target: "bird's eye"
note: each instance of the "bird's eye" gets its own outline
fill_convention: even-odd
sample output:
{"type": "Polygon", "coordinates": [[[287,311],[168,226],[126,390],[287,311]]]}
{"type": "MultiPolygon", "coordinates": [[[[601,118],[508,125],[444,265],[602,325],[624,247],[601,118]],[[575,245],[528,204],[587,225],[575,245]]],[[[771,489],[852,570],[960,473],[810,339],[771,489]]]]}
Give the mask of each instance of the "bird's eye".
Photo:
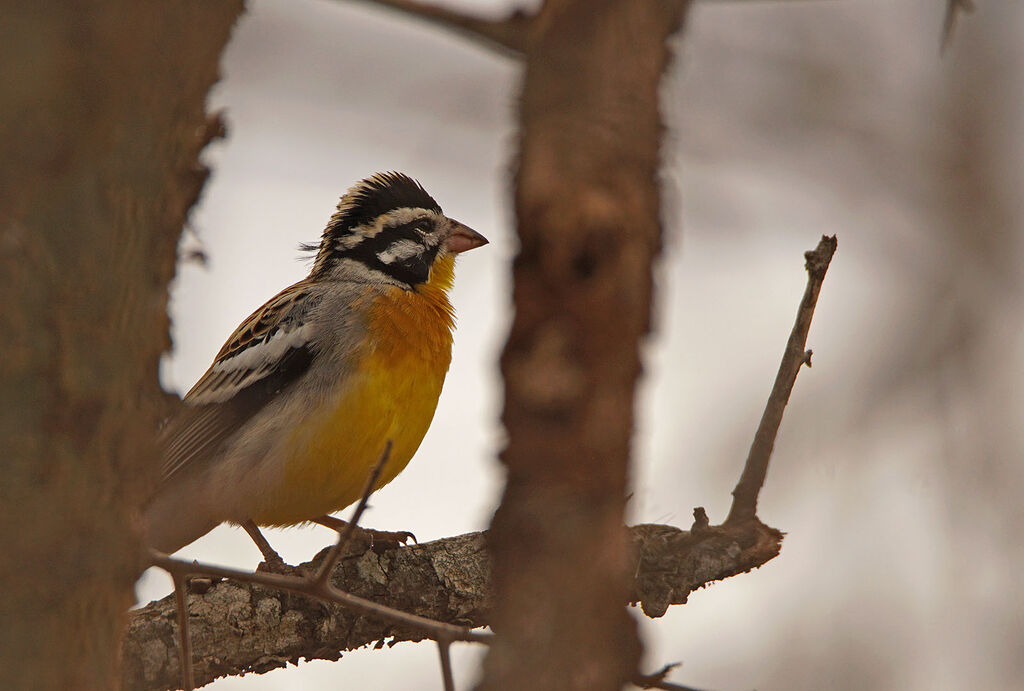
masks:
{"type": "Polygon", "coordinates": [[[430,231],[430,225],[428,221],[424,221],[419,223],[415,226],[415,230],[422,235],[427,235],[430,231]]]}

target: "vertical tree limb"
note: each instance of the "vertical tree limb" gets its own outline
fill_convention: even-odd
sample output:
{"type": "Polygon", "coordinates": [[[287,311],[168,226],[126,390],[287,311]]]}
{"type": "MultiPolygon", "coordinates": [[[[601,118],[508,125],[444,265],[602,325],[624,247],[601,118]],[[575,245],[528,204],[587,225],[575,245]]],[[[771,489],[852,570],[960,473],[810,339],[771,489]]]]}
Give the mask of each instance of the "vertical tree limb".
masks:
{"type": "Polygon", "coordinates": [[[641,650],[634,624],[621,604],[628,591],[628,547],[623,525],[636,379],[640,372],[639,341],[648,332],[652,286],[651,265],[661,246],[657,176],[662,129],[658,109],[658,85],[669,58],[666,40],[679,26],[689,2],[636,2],[632,0],[549,0],[532,20],[521,109],[521,146],[515,203],[521,251],[514,264],[515,317],[501,363],[507,389],[503,419],[510,441],[502,459],[509,472],[503,499],[492,523],[497,608],[493,624],[499,635],[485,662],[484,689],[618,689],[635,674],[641,650]]]}
{"type": "Polygon", "coordinates": [[[168,348],[167,285],[173,274],[180,229],[208,174],[197,154],[217,129],[207,122],[204,97],[217,76],[219,57],[242,2],[235,0],[160,3],[114,0],[104,3],[22,1],[6,4],[0,28],[0,275],[2,339],[0,358],[0,433],[4,479],[0,485],[0,532],[4,537],[5,558],[0,569],[0,687],[12,689],[115,689],[119,640],[141,562],[134,514],[155,464],[154,434],[163,395],[157,378],[160,355],[168,348]]]}

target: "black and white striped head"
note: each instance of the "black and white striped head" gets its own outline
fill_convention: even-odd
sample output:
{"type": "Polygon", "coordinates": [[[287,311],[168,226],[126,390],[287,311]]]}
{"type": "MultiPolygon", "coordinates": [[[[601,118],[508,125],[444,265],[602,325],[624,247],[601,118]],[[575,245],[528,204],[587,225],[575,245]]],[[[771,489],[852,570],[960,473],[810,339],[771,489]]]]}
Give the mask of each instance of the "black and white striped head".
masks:
{"type": "Polygon", "coordinates": [[[455,254],[486,244],[487,240],[470,228],[445,216],[436,201],[412,178],[397,172],[377,173],[359,182],[349,189],[341,199],[322,236],[312,274],[323,277],[341,270],[345,275],[371,282],[389,283],[408,289],[427,281],[434,261],[440,256],[455,254]]]}

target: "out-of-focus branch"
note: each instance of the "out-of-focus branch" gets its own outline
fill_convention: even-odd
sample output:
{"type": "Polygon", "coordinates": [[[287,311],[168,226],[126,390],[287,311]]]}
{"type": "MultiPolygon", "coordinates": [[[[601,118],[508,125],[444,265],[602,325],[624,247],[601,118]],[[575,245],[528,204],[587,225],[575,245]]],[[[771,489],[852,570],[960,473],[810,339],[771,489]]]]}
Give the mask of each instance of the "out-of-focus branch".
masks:
{"type": "Polygon", "coordinates": [[[518,54],[525,52],[532,19],[524,10],[514,10],[506,19],[496,20],[485,19],[442,7],[413,0],[361,0],[362,2],[395,10],[439,25],[444,28],[453,30],[471,39],[503,52],[518,54]]]}
{"type": "Polygon", "coordinates": [[[944,17],[940,46],[940,54],[945,52],[951,42],[954,29],[958,18],[961,13],[967,14],[974,11],[974,5],[973,0],[947,0],[946,9],[944,17]]]}
{"type": "Polygon", "coordinates": [[[765,479],[769,462],[782,417],[798,373],[802,365],[810,366],[812,351],[805,351],[807,337],[821,285],[837,245],[836,236],[823,236],[817,247],[805,253],[808,283],[770,395],[749,453],[740,479],[733,493],[734,498],[727,523],[755,519],[758,496],[765,479]]]}
{"type": "Polygon", "coordinates": [[[159,465],[154,432],[162,415],[159,364],[169,345],[167,303],[182,228],[209,175],[201,152],[218,128],[206,111],[208,92],[217,81],[222,51],[243,8],[241,0],[166,3],[111,0],[100,2],[4,2],[0,27],[0,180],[0,325],[0,464],[0,531],[5,545],[0,572],[0,687],[7,689],[109,689],[116,686],[122,614],[131,605],[139,561],[138,505],[159,465]]]}
{"type": "MultiPolygon", "coordinates": [[[[266,671],[305,659],[339,659],[341,652],[376,643],[423,640],[424,629],[402,626],[280,590],[279,574],[260,573],[261,583],[245,583],[232,580],[220,581],[205,591],[188,594],[196,684],[207,684],[216,677],[266,671]]],[[[478,627],[490,624],[491,598],[491,565],[486,553],[486,534],[472,533],[377,554],[364,542],[340,560],[330,581],[336,589],[418,616],[460,627],[478,627]]],[[[779,554],[782,534],[755,521],[707,528],[695,533],[664,525],[639,525],[628,530],[636,558],[631,597],[650,616],[661,616],[670,604],[684,604],[689,593],[713,581],[752,570],[779,554]]],[[[123,690],[136,691],[177,688],[181,680],[174,596],[170,596],[131,613],[123,651],[123,690]]],[[[312,573],[326,555],[327,549],[300,569],[312,573]]]]}
{"type": "Polygon", "coordinates": [[[700,691],[691,687],[667,681],[667,677],[670,671],[679,666],[677,662],[665,666],[660,670],[652,674],[638,674],[630,681],[633,685],[643,689],[662,689],[666,691],[700,691]]]}
{"type": "Polygon", "coordinates": [[[629,591],[629,554],[623,532],[641,345],[649,329],[653,279],[652,268],[662,245],[658,175],[663,128],[659,110],[662,75],[671,58],[669,40],[681,28],[689,0],[642,2],[631,0],[546,0],[533,23],[520,96],[520,145],[516,168],[514,200],[519,252],[513,264],[514,315],[501,360],[505,396],[502,420],[509,439],[500,456],[508,478],[489,532],[495,561],[495,628],[501,632],[485,658],[479,690],[609,691],[622,687],[636,672],[642,649],[635,622],[621,605],[629,591]]]}
{"type": "MultiPolygon", "coordinates": [[[[443,7],[414,0],[356,0],[361,2],[390,9],[433,23],[461,34],[466,37],[497,51],[518,56],[526,52],[534,22],[534,16],[521,9],[513,10],[506,18],[496,20],[486,19],[443,7]]],[[[698,0],[703,3],[720,4],[732,4],[808,2],[822,2],[830,0],[698,0]]],[[[971,0],[949,0],[951,6],[963,3],[963,9],[971,9],[971,0]]]]}

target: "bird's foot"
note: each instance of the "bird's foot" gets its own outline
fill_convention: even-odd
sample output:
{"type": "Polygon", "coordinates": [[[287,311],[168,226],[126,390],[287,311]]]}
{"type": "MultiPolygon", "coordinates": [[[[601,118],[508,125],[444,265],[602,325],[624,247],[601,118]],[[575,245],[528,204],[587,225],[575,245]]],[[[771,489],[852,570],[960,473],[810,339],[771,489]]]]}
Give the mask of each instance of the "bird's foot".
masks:
{"type": "Polygon", "coordinates": [[[264,561],[260,562],[255,570],[258,572],[271,573],[283,575],[288,575],[294,573],[296,568],[286,563],[279,555],[275,555],[277,558],[265,556],[264,561]]]}
{"type": "MultiPolygon", "coordinates": [[[[417,542],[414,534],[408,531],[384,531],[355,526],[350,536],[350,541],[359,541],[366,544],[377,553],[381,553],[404,546],[410,540],[417,542]]],[[[314,522],[334,530],[340,534],[344,534],[349,528],[349,523],[333,516],[325,515],[313,520],[314,522]]]]}
{"type": "Polygon", "coordinates": [[[266,572],[281,574],[287,574],[292,572],[294,568],[286,563],[272,547],[259,530],[255,523],[251,520],[243,523],[242,526],[250,536],[260,550],[265,560],[260,563],[256,570],[266,572]]]}
{"type": "Polygon", "coordinates": [[[408,541],[411,540],[418,544],[414,534],[408,531],[386,531],[356,527],[370,540],[370,548],[379,553],[405,546],[408,541]]]}

